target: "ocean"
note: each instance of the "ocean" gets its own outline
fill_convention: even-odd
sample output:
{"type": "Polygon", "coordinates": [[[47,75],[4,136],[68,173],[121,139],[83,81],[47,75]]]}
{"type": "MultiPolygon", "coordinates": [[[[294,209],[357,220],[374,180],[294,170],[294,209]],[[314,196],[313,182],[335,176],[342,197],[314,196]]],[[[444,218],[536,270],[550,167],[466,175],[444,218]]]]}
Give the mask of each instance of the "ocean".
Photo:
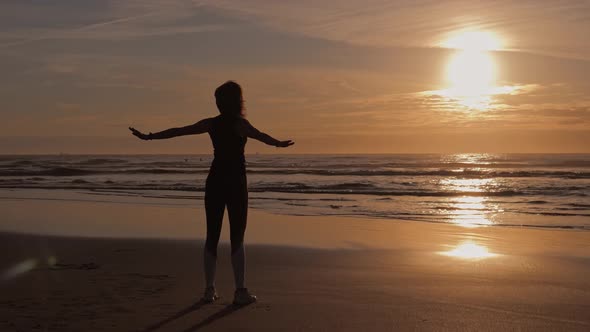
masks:
{"type": "MultiPolygon", "coordinates": [[[[590,154],[434,154],[392,155],[247,155],[247,165],[251,207],[265,210],[276,214],[358,216],[424,222],[454,223],[466,227],[493,226],[515,226],[557,228],[590,229],[590,154]]],[[[158,199],[164,201],[176,200],[180,204],[202,205],[205,182],[212,155],[44,155],[40,156],[0,156],[0,191],[19,191],[22,196],[32,189],[75,191],[82,198],[90,200],[98,197],[119,196],[158,199]]]]}

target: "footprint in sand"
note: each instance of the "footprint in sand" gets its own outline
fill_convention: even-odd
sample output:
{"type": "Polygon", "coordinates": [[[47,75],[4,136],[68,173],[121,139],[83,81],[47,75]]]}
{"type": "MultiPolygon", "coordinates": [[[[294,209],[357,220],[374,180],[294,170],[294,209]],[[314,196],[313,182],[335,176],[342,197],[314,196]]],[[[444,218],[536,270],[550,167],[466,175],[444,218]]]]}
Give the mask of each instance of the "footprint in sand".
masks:
{"type": "Polygon", "coordinates": [[[171,278],[171,276],[165,274],[159,275],[153,275],[138,273],[129,273],[128,276],[141,277],[141,278],[157,280],[165,280],[171,278]]]}
{"type": "Polygon", "coordinates": [[[90,270],[99,269],[100,267],[101,266],[95,263],[91,262],[89,263],[75,264],[71,264],[57,263],[53,265],[50,266],[49,269],[54,270],[90,270]]]}

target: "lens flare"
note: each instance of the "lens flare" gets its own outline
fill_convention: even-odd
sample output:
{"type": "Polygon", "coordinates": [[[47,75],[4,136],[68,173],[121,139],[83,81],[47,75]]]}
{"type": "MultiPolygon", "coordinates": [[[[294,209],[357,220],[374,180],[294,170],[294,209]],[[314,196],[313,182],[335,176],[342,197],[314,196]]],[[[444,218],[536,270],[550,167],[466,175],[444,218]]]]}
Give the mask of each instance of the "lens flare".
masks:
{"type": "Polygon", "coordinates": [[[38,263],[38,259],[27,259],[19,263],[18,263],[2,272],[0,276],[0,280],[4,281],[12,279],[18,277],[18,276],[30,271],[37,267],[38,263]]]}

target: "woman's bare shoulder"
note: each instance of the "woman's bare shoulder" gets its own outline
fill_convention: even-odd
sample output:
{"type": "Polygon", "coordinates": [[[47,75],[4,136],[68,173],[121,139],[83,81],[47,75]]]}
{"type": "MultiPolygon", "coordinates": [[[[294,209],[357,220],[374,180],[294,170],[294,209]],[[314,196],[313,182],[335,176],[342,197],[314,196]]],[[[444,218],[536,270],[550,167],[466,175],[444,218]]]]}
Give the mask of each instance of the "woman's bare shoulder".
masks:
{"type": "Polygon", "coordinates": [[[237,127],[241,135],[248,136],[248,132],[249,133],[252,131],[253,127],[250,122],[246,119],[242,117],[240,117],[237,122],[237,127]]]}

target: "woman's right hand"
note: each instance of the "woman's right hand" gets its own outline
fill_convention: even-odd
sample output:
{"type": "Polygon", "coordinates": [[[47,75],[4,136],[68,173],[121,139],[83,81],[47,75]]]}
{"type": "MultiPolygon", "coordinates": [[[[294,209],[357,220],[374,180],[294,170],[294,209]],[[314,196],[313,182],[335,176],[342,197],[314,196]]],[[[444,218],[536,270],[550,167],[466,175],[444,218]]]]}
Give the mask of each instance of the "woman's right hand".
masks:
{"type": "Polygon", "coordinates": [[[287,140],[285,141],[279,141],[277,145],[275,146],[280,147],[288,147],[294,144],[295,143],[291,140],[287,140]]]}

